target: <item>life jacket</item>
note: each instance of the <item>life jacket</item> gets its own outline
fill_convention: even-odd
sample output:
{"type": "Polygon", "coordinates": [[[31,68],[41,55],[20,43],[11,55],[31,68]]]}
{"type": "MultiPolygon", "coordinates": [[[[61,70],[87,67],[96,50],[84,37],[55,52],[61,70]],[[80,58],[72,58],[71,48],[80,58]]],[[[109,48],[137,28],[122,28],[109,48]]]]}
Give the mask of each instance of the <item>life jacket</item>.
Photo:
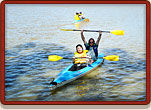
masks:
{"type": "MultiPolygon", "coordinates": [[[[83,50],[83,53],[79,54],[81,53],[75,52],[75,55],[73,56],[78,57],[86,57],[87,55],[85,54],[89,51],[87,50],[83,50]]],[[[74,63],[76,64],[79,63],[86,63],[87,61],[87,59],[83,58],[85,59],[76,58],[74,63]]]]}
{"type": "Polygon", "coordinates": [[[80,20],[80,19],[79,15],[75,15],[75,20],[80,20]]]}
{"type": "MultiPolygon", "coordinates": [[[[92,46],[96,57],[98,56],[98,45],[96,45],[96,43],[92,46]]],[[[87,51],[88,50],[89,50],[91,46],[88,44],[89,45],[85,45],[87,51]]]]}

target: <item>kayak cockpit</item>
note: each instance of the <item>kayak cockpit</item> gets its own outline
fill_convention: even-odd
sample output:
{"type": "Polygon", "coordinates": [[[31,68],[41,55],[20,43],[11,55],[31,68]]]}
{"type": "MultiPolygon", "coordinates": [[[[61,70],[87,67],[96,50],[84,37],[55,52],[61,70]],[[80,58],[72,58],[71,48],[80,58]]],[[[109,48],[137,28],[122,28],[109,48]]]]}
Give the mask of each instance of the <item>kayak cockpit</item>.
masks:
{"type": "Polygon", "coordinates": [[[53,90],[66,84],[76,79],[81,77],[97,68],[100,64],[101,65],[104,60],[103,61],[104,54],[100,54],[99,57],[94,63],[90,64],[89,64],[85,67],[81,69],[74,71],[69,71],[70,69],[74,64],[69,65],[69,66],[59,73],[55,79],[50,83],[50,89],[53,90]]]}

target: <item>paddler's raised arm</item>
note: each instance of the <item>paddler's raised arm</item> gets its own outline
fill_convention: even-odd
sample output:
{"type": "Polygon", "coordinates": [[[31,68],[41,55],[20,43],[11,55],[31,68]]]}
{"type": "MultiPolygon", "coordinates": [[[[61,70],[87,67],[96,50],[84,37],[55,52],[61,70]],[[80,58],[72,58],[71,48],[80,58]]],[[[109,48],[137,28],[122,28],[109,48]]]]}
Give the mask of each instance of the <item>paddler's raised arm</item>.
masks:
{"type": "Polygon", "coordinates": [[[99,31],[99,36],[96,42],[96,43],[98,46],[102,35],[102,31],[99,31]]]}
{"type": "Polygon", "coordinates": [[[86,42],[83,32],[83,30],[81,30],[81,38],[83,41],[85,45],[86,43],[86,42]]]}

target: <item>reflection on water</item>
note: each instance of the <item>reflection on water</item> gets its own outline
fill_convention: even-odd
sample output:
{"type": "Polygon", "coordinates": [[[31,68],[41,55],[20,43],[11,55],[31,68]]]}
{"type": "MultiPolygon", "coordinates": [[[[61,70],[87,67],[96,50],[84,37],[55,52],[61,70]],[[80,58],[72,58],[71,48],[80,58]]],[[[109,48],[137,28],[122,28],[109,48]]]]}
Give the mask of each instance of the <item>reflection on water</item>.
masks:
{"type": "Polygon", "coordinates": [[[43,44],[37,45],[34,43],[29,43],[25,44],[19,45],[10,50],[6,50],[5,55],[6,53],[5,68],[5,79],[6,95],[6,99],[11,99],[12,101],[15,97],[16,100],[22,100],[20,99],[27,100],[30,98],[32,100],[38,97],[37,96],[36,94],[41,94],[41,92],[46,91],[49,93],[49,83],[53,76],[54,78],[60,71],[71,63],[71,61],[67,59],[65,60],[54,62],[49,62],[48,60],[48,56],[52,54],[56,54],[56,49],[57,51],[57,55],[59,55],[64,57],[67,55],[64,55],[63,50],[64,52],[65,50],[69,57],[72,57],[73,53],[69,52],[62,46],[58,46],[55,44],[43,44]]]}
{"type": "Polygon", "coordinates": [[[31,42],[26,44],[19,45],[15,47],[10,50],[6,50],[5,55],[6,53],[5,68],[5,82],[6,100],[26,101],[33,100],[50,100],[54,101],[61,100],[68,100],[73,101],[71,100],[84,101],[91,101],[118,100],[116,101],[125,100],[145,100],[145,78],[146,80],[145,73],[146,63],[144,58],[136,58],[132,56],[125,51],[120,49],[105,49],[104,52],[106,55],[113,54],[118,54],[120,57],[120,61],[116,62],[105,61],[103,65],[92,72],[58,89],[54,92],[49,90],[49,83],[59,72],[72,63],[71,59],[63,59],[59,61],[55,62],[48,62],[48,56],[56,53],[57,49],[57,55],[65,57],[72,57],[74,53],[67,51],[65,47],[54,44],[41,44],[37,45],[37,44],[31,42]]]}
{"type": "MultiPolygon", "coordinates": [[[[93,6],[89,5],[89,10],[86,5],[77,7],[76,5],[68,6],[63,5],[56,7],[56,5],[39,5],[35,6],[27,5],[28,6],[8,4],[10,5],[6,5],[6,19],[5,64],[5,99],[9,101],[142,101],[146,100],[146,67],[145,34],[145,30],[144,26],[145,22],[144,11],[144,5],[120,5],[120,11],[118,6],[106,5],[101,5],[96,4],[93,6]],[[48,62],[48,55],[59,55],[59,56],[72,58],[74,54],[76,45],[82,42],[80,35],[80,32],[66,32],[60,31],[61,28],[74,29],[112,30],[117,29],[125,30],[125,36],[117,36],[103,33],[99,46],[99,53],[103,53],[106,55],[118,55],[121,61],[113,62],[105,60],[104,64],[99,67],[94,71],[68,84],[53,91],[50,91],[49,86],[50,81],[62,70],[72,63],[72,59],[65,59],[55,62],[48,62]],[[76,10],[80,10],[90,19],[90,23],[81,23],[76,26],[72,24],[76,10]]],[[[84,33],[87,41],[91,37],[97,38],[98,33],[84,33]]]]}
{"type": "Polygon", "coordinates": [[[74,23],[73,25],[75,26],[75,29],[82,29],[87,26],[89,22],[87,22],[83,21],[83,22],[74,23]]]}

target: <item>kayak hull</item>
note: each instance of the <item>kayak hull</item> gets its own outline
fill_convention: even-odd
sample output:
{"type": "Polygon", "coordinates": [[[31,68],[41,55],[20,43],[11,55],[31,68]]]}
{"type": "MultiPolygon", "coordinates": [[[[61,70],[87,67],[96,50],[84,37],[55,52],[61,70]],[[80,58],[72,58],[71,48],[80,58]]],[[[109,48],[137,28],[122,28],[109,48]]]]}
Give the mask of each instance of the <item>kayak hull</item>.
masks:
{"type": "Polygon", "coordinates": [[[93,64],[89,65],[86,67],[77,71],[68,71],[72,66],[73,64],[70,65],[58,74],[56,78],[55,78],[53,82],[55,82],[58,84],[56,85],[50,84],[50,89],[53,90],[66,84],[75,80],[76,79],[81,77],[84,76],[84,75],[89,73],[95,69],[103,63],[104,59],[103,60],[104,54],[99,54],[97,61],[96,60],[93,64]]]}

